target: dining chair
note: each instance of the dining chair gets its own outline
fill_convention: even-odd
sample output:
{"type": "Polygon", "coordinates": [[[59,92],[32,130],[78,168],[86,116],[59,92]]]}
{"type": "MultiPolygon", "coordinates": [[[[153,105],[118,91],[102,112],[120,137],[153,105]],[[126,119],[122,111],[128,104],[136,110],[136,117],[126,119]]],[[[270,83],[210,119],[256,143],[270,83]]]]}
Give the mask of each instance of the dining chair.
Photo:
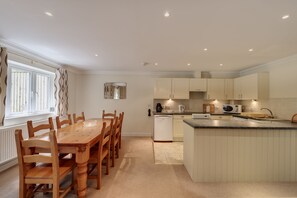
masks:
{"type": "Polygon", "coordinates": [[[111,153],[112,165],[110,166],[114,167],[115,165],[115,158],[119,158],[119,141],[120,129],[120,125],[122,117],[122,113],[120,113],[119,117],[116,117],[115,122],[112,133],[111,144],[111,153]]]}
{"type": "Polygon", "coordinates": [[[85,121],[85,116],[83,111],[81,115],[77,117],[75,113],[73,115],[73,119],[74,123],[76,123],[80,121],[85,121]]]}
{"type": "Polygon", "coordinates": [[[67,117],[69,119],[65,119],[61,120],[59,116],[56,117],[56,122],[58,130],[59,129],[63,127],[61,126],[68,125],[72,125],[71,116],[69,113],[67,117]]]}
{"type": "Polygon", "coordinates": [[[122,112],[122,117],[120,125],[120,129],[119,140],[119,147],[121,150],[121,145],[122,139],[121,141],[122,137],[122,128],[124,117],[124,112],[122,112]]]}
{"type": "Polygon", "coordinates": [[[116,115],[116,110],[114,110],[114,113],[106,113],[104,109],[102,113],[102,118],[105,119],[112,118],[110,119],[115,119],[116,115]]]}
{"type": "Polygon", "coordinates": [[[52,197],[56,198],[63,197],[70,191],[74,184],[73,177],[72,175],[72,182],[64,188],[60,188],[60,182],[65,179],[66,176],[71,173],[73,176],[73,171],[75,167],[75,161],[67,159],[68,160],[59,160],[58,155],[58,150],[56,137],[54,129],[48,133],[49,138],[48,140],[33,138],[27,139],[29,140],[24,140],[22,134],[22,130],[18,129],[15,132],[15,137],[17,150],[17,154],[19,165],[19,198],[31,197],[35,195],[33,194],[40,191],[45,192],[53,192],[52,197]],[[51,155],[42,155],[35,152],[38,148],[46,149],[50,151],[51,155]],[[52,186],[52,189],[48,189],[49,186],[52,186]]]}
{"type": "Polygon", "coordinates": [[[52,117],[49,117],[48,120],[48,124],[42,124],[35,126],[33,126],[33,124],[32,120],[27,121],[27,126],[29,137],[33,137],[38,133],[39,135],[42,130],[46,130],[47,133],[50,130],[54,130],[54,126],[53,122],[52,117]]]}
{"type": "Polygon", "coordinates": [[[103,123],[103,126],[101,130],[100,138],[98,142],[98,146],[90,155],[90,157],[88,163],[89,168],[88,173],[88,179],[96,179],[97,181],[97,189],[101,189],[102,179],[102,165],[104,160],[106,160],[105,164],[106,166],[106,175],[110,174],[109,173],[110,161],[110,147],[111,137],[113,126],[113,119],[111,119],[110,123],[110,127],[106,127],[106,122],[103,123]],[[91,174],[96,167],[97,173],[97,175],[91,174]]]}

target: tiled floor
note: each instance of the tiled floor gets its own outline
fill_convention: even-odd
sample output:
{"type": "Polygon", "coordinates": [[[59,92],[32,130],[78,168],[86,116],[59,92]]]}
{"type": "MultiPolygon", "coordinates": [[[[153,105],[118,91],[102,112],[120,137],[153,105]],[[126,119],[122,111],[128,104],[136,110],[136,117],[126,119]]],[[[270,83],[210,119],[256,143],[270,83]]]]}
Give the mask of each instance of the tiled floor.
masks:
{"type": "MultiPolygon", "coordinates": [[[[90,198],[286,198],[297,198],[297,183],[207,183],[193,183],[183,165],[159,164],[154,164],[153,144],[151,138],[139,138],[131,137],[123,139],[123,147],[120,151],[120,158],[116,160],[116,166],[110,170],[110,175],[103,175],[103,181],[101,190],[96,190],[96,185],[95,181],[88,181],[87,197],[90,198]]],[[[0,174],[0,198],[14,198],[18,197],[18,168],[16,166],[0,174]]],[[[67,198],[77,197],[74,193],[67,195],[67,198]]],[[[43,197],[42,194],[37,197],[43,197]]]]}
{"type": "Polygon", "coordinates": [[[183,143],[181,142],[165,142],[163,143],[155,142],[153,143],[154,147],[154,154],[155,164],[183,164],[183,143]]]}

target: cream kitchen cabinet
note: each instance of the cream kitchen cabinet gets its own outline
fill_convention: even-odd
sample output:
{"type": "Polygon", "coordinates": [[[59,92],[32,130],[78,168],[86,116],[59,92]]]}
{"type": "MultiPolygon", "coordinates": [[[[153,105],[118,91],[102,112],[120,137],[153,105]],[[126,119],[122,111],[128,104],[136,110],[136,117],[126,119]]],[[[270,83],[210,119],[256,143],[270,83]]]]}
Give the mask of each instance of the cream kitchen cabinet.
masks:
{"type": "Polygon", "coordinates": [[[234,79],[234,99],[240,100],[257,99],[267,99],[269,95],[269,77],[268,73],[255,73],[257,74],[253,74],[237,78],[234,79]]]}
{"type": "Polygon", "coordinates": [[[190,119],[193,117],[190,115],[173,115],[173,140],[176,141],[183,141],[183,137],[184,133],[183,128],[183,120],[186,119],[190,119]]]}
{"type": "Polygon", "coordinates": [[[225,91],[224,99],[229,100],[233,100],[234,98],[234,80],[232,79],[225,79],[225,86],[224,93],[225,91]]]}
{"type": "Polygon", "coordinates": [[[207,90],[206,99],[225,99],[225,79],[207,79],[207,90]]]}
{"type": "Polygon", "coordinates": [[[155,78],[154,94],[154,98],[157,99],[169,99],[171,96],[171,78],[157,78],[156,80],[155,78]]]}
{"type": "Polygon", "coordinates": [[[155,78],[154,97],[156,99],[189,99],[189,79],[187,78],[157,78],[156,80],[155,78]]]}
{"type": "Polygon", "coordinates": [[[192,78],[191,80],[190,78],[190,91],[197,92],[206,92],[207,90],[207,80],[205,79],[196,78],[192,78]]]}

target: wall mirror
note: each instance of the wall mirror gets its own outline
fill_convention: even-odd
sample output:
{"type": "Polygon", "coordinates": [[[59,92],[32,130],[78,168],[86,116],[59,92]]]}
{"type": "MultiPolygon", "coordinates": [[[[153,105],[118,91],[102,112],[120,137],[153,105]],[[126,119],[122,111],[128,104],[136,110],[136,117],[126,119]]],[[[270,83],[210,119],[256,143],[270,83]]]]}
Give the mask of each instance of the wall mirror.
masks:
{"type": "Polygon", "coordinates": [[[104,84],[104,98],[107,99],[126,99],[126,95],[127,83],[123,82],[108,82],[104,84]]]}

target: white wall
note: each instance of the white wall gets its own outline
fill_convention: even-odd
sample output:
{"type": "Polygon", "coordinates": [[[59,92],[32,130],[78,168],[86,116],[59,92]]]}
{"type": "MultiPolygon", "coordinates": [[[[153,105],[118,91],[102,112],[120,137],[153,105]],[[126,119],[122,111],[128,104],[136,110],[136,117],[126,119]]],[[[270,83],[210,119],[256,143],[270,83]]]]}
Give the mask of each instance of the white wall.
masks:
{"type": "MultiPolygon", "coordinates": [[[[86,118],[101,117],[102,111],[104,109],[109,112],[116,110],[119,112],[125,112],[123,128],[123,135],[136,136],[151,136],[153,129],[153,117],[148,117],[148,108],[152,107],[153,101],[154,80],[152,77],[145,75],[117,75],[95,74],[82,74],[76,76],[76,91],[71,87],[71,92],[76,92],[76,105],[75,110],[72,106],[70,107],[78,113],[84,110],[86,118]],[[127,98],[119,100],[104,99],[104,82],[127,82],[127,98]]],[[[71,93],[70,103],[73,103],[73,93],[71,93]]],[[[69,113],[73,113],[70,110],[69,113]]]]}

